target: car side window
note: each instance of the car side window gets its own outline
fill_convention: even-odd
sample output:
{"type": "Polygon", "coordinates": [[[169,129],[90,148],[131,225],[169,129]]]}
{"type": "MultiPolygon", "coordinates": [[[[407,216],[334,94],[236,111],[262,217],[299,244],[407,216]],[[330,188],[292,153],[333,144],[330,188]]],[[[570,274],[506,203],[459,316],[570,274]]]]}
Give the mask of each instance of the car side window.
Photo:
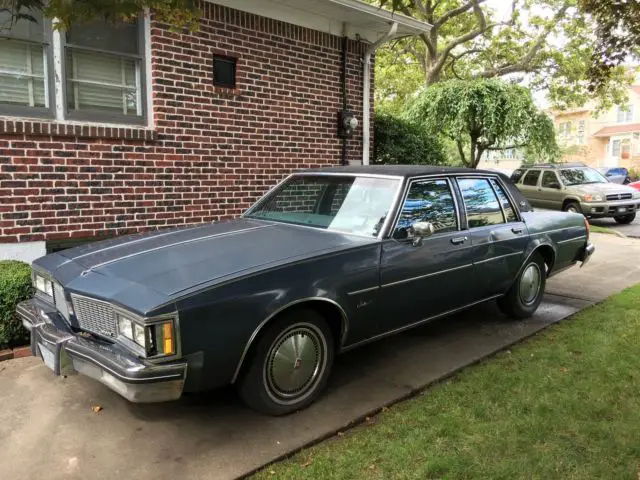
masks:
{"type": "Polygon", "coordinates": [[[541,186],[545,188],[558,188],[559,184],[558,178],[555,172],[551,171],[545,171],[542,177],[541,186]]]}
{"type": "Polygon", "coordinates": [[[521,179],[525,172],[525,170],[523,169],[515,169],[510,177],[513,183],[518,183],[521,179]]]}
{"type": "Polygon", "coordinates": [[[518,222],[518,217],[504,189],[495,179],[491,179],[490,181],[496,193],[505,213],[507,222],[518,222]]]}
{"type": "Polygon", "coordinates": [[[531,186],[536,186],[538,182],[538,179],[540,175],[540,170],[531,170],[529,171],[528,171],[524,178],[523,183],[524,185],[531,186]]]}
{"type": "Polygon", "coordinates": [[[494,191],[488,179],[481,178],[479,179],[459,179],[458,182],[463,198],[466,210],[468,228],[474,228],[505,223],[502,209],[494,191]]]}
{"type": "Polygon", "coordinates": [[[412,181],[404,201],[396,227],[393,234],[393,238],[400,239],[408,238],[408,229],[417,222],[429,222],[433,225],[435,233],[458,230],[458,225],[453,194],[446,179],[412,181]]]}

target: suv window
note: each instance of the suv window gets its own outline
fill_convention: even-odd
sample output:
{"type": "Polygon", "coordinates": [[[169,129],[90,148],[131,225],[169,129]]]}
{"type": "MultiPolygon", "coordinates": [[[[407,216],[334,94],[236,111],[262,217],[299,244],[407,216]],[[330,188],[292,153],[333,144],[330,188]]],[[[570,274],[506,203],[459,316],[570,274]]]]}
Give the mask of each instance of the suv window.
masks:
{"type": "Polygon", "coordinates": [[[555,188],[559,185],[559,181],[557,176],[555,172],[551,171],[545,171],[542,177],[541,186],[545,188],[555,188]]]}
{"type": "Polygon", "coordinates": [[[497,197],[488,179],[459,179],[458,182],[463,198],[466,210],[468,227],[472,228],[505,223],[504,216],[497,197]]]}
{"type": "Polygon", "coordinates": [[[458,229],[458,225],[453,196],[447,180],[439,179],[435,180],[414,181],[411,185],[405,199],[393,237],[398,239],[407,238],[407,231],[415,222],[424,221],[432,223],[436,232],[454,231],[458,229]]]}
{"type": "Polygon", "coordinates": [[[513,183],[518,183],[524,174],[526,170],[524,169],[515,169],[510,178],[513,183]]]}
{"type": "Polygon", "coordinates": [[[523,183],[525,185],[532,186],[536,186],[541,172],[540,170],[531,170],[529,171],[528,171],[524,178],[523,183]]]}
{"type": "Polygon", "coordinates": [[[508,197],[506,193],[502,187],[495,179],[491,179],[491,183],[496,193],[506,215],[506,222],[514,222],[518,221],[518,218],[513,207],[510,202],[508,197]]]}

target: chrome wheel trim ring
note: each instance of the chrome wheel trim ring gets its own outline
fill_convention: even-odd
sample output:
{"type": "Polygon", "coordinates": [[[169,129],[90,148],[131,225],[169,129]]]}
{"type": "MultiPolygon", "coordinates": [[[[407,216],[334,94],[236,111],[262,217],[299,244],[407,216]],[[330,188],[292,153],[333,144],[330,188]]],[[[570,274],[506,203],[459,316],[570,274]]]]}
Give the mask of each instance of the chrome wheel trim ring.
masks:
{"type": "Polygon", "coordinates": [[[568,207],[567,211],[570,212],[575,213],[579,213],[577,208],[574,206],[572,205],[568,207]]]}
{"type": "Polygon", "coordinates": [[[302,322],[290,326],[278,335],[271,345],[266,356],[263,369],[263,380],[266,391],[272,401],[281,405],[291,405],[302,401],[313,394],[327,367],[328,347],[325,335],[317,326],[310,323],[302,322]]]}
{"type": "Polygon", "coordinates": [[[542,278],[542,273],[538,264],[536,263],[531,263],[526,266],[521,276],[519,286],[519,295],[523,304],[528,305],[535,303],[540,293],[542,278]]]}

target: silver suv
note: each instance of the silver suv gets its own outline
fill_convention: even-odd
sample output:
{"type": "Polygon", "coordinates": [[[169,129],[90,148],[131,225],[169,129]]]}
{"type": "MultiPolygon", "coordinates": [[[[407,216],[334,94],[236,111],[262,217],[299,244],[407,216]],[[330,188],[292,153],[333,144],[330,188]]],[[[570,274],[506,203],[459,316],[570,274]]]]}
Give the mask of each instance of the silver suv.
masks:
{"type": "Polygon", "coordinates": [[[640,208],[640,192],[630,187],[610,182],[599,172],[582,164],[573,164],[561,163],[557,164],[533,165],[515,170],[511,176],[513,182],[534,207],[577,212],[593,218],[613,217],[616,222],[622,224],[630,223],[636,218],[636,213],[640,208]]]}

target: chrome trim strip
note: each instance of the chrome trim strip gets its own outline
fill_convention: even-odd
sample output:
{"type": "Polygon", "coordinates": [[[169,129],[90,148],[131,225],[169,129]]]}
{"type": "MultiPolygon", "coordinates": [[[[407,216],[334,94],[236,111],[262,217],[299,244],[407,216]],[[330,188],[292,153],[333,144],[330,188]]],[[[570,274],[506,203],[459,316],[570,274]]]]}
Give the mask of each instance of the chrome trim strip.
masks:
{"type": "Polygon", "coordinates": [[[409,278],[381,285],[380,289],[381,288],[385,288],[402,284],[417,280],[434,276],[441,274],[459,270],[471,267],[473,267],[473,264],[468,264],[443,270],[409,278]]]}
{"type": "Polygon", "coordinates": [[[501,297],[503,295],[495,295],[478,301],[440,313],[422,320],[374,336],[356,343],[344,347],[342,351],[344,352],[360,346],[397,333],[419,326],[428,322],[466,309],[479,304],[501,297]]]}
{"type": "Polygon", "coordinates": [[[380,288],[380,286],[375,286],[351,292],[349,292],[347,294],[348,296],[352,296],[361,294],[376,290],[380,288]]]}
{"type": "Polygon", "coordinates": [[[588,237],[585,235],[582,236],[574,237],[570,239],[566,239],[561,241],[557,241],[556,243],[561,244],[573,242],[581,240],[584,240],[588,237]]]}
{"type": "Polygon", "coordinates": [[[137,256],[149,253],[171,247],[195,242],[211,238],[233,235],[235,234],[253,230],[271,227],[273,225],[258,225],[260,226],[246,228],[244,229],[210,235],[191,239],[173,243],[159,246],[154,248],[130,254],[95,265],[89,268],[88,270],[96,269],[123,260],[137,256]]]}
{"type": "Polygon", "coordinates": [[[487,263],[495,260],[499,260],[505,258],[512,257],[510,256],[522,255],[523,252],[519,251],[520,252],[515,252],[507,254],[505,254],[493,257],[488,259],[480,260],[475,262],[476,265],[481,264],[487,263]]]}
{"type": "Polygon", "coordinates": [[[348,318],[345,311],[340,304],[334,300],[324,297],[308,297],[293,301],[279,308],[262,321],[252,333],[247,342],[241,356],[231,381],[231,385],[235,383],[239,375],[244,360],[252,344],[260,332],[266,324],[280,313],[290,307],[303,303],[313,301],[324,301],[331,304],[339,309],[343,320],[342,325],[343,332],[341,333],[340,346],[344,344],[348,331],[348,318]]]}

